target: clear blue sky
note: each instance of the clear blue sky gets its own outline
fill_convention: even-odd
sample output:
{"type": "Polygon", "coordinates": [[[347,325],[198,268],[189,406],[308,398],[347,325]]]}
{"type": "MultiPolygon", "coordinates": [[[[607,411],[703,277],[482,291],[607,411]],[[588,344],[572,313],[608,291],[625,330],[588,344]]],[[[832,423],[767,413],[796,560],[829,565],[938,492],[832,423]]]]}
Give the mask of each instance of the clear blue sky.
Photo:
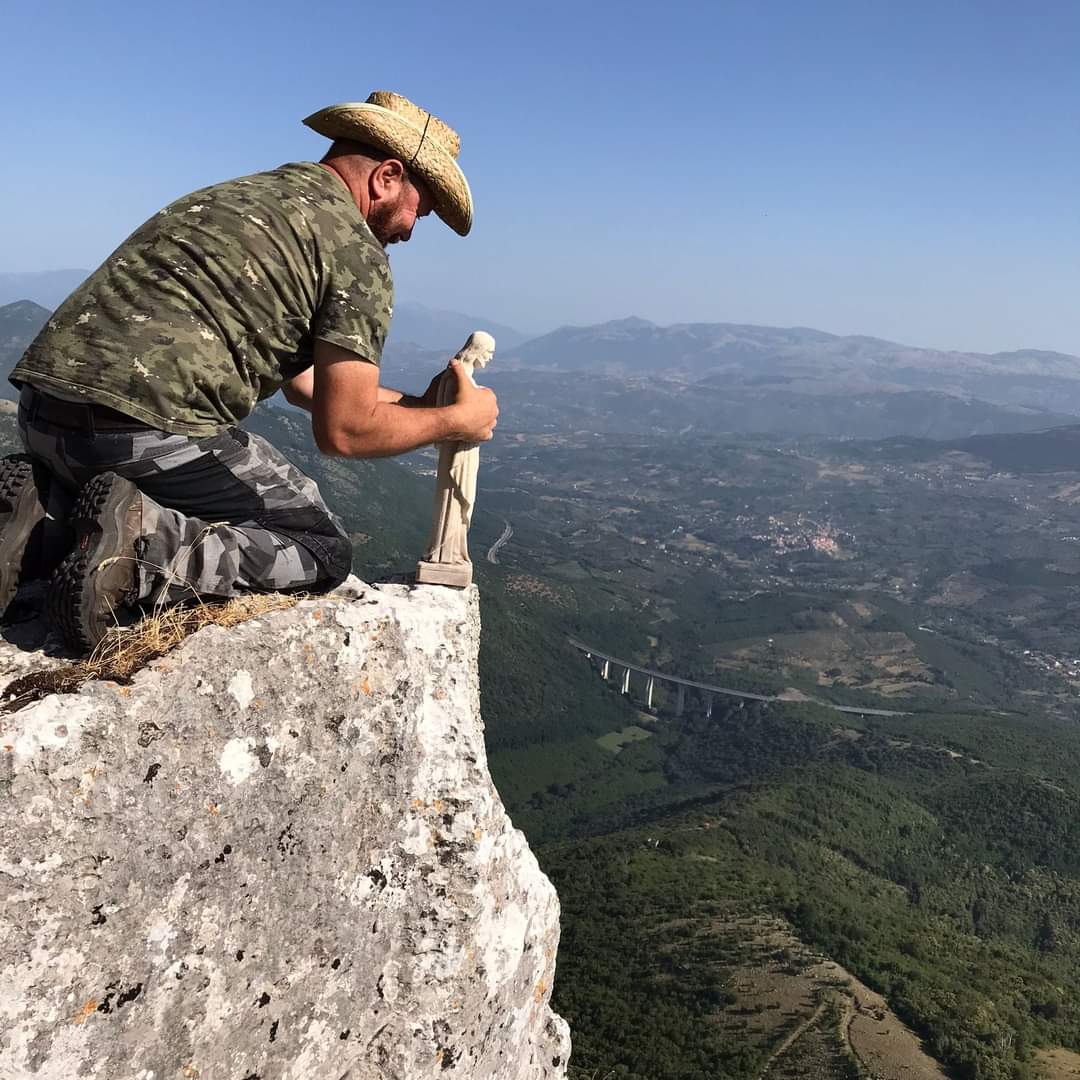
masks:
{"type": "Polygon", "coordinates": [[[1029,346],[1080,352],[1080,5],[951,2],[563,3],[284,3],[273,0],[182,4],[8,0],[1,9],[0,272],[95,266],[126,233],[172,198],[213,181],[320,155],[325,142],[299,124],[302,117],[328,103],[362,99],[374,87],[399,90],[446,119],[463,134],[462,163],[476,199],[476,228],[464,241],[433,219],[419,224],[410,244],[393,250],[398,298],[478,314],[532,331],[635,314],[658,321],[738,321],[873,334],[916,344],[990,350],[1029,346]]]}

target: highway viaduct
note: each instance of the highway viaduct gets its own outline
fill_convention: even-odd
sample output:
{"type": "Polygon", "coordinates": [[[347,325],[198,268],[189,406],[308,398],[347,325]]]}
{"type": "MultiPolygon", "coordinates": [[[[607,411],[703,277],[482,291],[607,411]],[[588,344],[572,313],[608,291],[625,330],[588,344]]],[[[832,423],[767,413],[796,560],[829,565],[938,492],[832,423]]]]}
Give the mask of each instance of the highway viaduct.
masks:
{"type": "MultiPolygon", "coordinates": [[[[676,693],[675,716],[683,716],[688,689],[698,691],[704,699],[707,718],[711,716],[714,695],[722,695],[744,700],[793,704],[792,700],[777,696],[764,695],[682,678],[641,666],[604,652],[573,637],[567,637],[569,644],[595,662],[603,678],[608,679],[613,668],[622,670],[620,690],[624,694],[629,694],[631,672],[644,677],[646,707],[652,708],[655,685],[659,682],[674,686],[676,693]]],[[[910,715],[901,711],[838,705],[828,702],[812,700],[812,703],[842,713],[863,716],[897,716],[910,715]]]]}

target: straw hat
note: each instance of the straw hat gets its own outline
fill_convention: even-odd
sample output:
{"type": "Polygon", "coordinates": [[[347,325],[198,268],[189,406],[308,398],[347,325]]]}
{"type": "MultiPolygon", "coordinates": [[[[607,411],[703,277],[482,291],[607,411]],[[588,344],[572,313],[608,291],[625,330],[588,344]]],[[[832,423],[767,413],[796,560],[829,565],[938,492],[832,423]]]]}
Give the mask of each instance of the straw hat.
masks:
{"type": "Polygon", "coordinates": [[[448,125],[402,96],[388,91],[374,91],[365,102],[342,103],[325,108],[306,118],[304,124],[328,138],[352,140],[377,147],[390,153],[425,181],[434,199],[436,214],[457,233],[464,236],[470,231],[473,217],[472,197],[468,184],[456,161],[460,147],[460,137],[448,125]]]}

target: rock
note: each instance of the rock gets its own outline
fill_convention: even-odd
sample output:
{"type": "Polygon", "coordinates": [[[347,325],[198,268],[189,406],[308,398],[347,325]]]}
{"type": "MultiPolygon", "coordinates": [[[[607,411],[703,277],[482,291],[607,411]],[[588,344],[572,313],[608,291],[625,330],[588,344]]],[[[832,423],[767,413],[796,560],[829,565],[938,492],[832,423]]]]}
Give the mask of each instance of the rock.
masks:
{"type": "Polygon", "coordinates": [[[22,588],[13,604],[9,606],[3,631],[3,639],[0,643],[0,691],[18,677],[39,671],[43,671],[70,663],[70,659],[59,633],[54,632],[46,622],[42,613],[46,600],[46,585],[42,582],[35,582],[22,588]]]}
{"type": "Polygon", "coordinates": [[[377,1080],[446,1077],[536,1080],[566,1076],[568,1027],[549,1007],[558,938],[558,900],[519,831],[513,830],[487,772],[476,665],[480,621],[476,592],[388,585],[377,591],[354,582],[349,589],[230,628],[208,627],[137,675],[130,686],[90,683],[75,695],[51,696],[0,719],[0,1078],[135,1080],[377,1080]]]}

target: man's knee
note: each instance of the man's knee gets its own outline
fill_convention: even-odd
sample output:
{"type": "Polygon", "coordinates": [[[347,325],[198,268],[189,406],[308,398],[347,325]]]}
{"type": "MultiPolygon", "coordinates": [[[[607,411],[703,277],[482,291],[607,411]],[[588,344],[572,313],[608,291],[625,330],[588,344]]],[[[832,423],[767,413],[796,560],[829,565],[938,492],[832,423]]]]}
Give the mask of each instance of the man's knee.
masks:
{"type": "Polygon", "coordinates": [[[316,556],[325,577],[320,577],[320,582],[330,587],[340,584],[348,577],[352,570],[352,544],[347,535],[339,534],[325,539],[326,554],[316,556]]]}
{"type": "Polygon", "coordinates": [[[329,521],[326,533],[310,534],[297,538],[314,558],[318,568],[317,584],[323,587],[330,588],[342,583],[352,571],[352,543],[348,536],[335,521],[329,521]]]}

